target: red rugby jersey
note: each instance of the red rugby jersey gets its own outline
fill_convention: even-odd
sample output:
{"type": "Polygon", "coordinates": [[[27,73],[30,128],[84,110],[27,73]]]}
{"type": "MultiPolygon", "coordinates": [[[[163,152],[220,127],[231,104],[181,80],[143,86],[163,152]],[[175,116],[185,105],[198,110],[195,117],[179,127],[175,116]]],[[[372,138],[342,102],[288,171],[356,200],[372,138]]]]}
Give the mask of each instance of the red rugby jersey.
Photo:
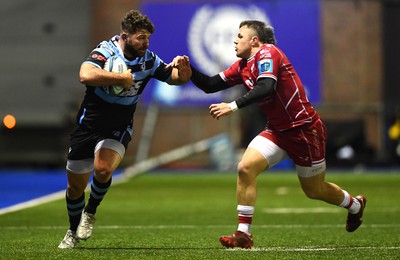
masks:
{"type": "Polygon", "coordinates": [[[305,90],[297,73],[284,53],[279,48],[272,44],[264,44],[253,56],[246,60],[242,59],[237,61],[229,68],[219,74],[226,83],[231,86],[239,84],[243,84],[249,92],[256,83],[257,79],[267,77],[275,79],[277,82],[276,87],[270,96],[258,102],[262,110],[268,118],[270,127],[280,131],[289,129],[315,120],[318,116],[308,99],[305,90]]]}

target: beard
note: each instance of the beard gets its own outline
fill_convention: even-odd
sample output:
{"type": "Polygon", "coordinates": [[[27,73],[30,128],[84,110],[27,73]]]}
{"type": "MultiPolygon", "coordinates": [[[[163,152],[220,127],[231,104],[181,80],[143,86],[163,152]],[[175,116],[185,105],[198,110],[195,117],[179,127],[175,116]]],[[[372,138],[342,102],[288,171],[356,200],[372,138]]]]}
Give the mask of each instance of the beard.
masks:
{"type": "Polygon", "coordinates": [[[145,52],[135,49],[133,45],[126,43],[125,46],[124,50],[125,54],[129,57],[127,58],[134,58],[143,56],[145,53],[145,52]]]}

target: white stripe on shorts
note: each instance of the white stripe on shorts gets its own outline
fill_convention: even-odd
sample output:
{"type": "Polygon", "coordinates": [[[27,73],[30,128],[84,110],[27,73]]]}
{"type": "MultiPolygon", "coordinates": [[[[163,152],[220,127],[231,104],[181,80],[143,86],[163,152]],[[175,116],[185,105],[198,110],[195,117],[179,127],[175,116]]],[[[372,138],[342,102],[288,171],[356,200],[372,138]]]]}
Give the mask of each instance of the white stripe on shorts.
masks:
{"type": "Polygon", "coordinates": [[[107,148],[115,151],[119,154],[121,158],[123,158],[125,153],[125,149],[124,145],[117,141],[113,139],[105,139],[101,141],[96,145],[94,153],[96,153],[99,149],[103,148],[107,148]]]}
{"type": "Polygon", "coordinates": [[[254,149],[261,153],[266,160],[268,161],[269,165],[270,168],[278,163],[287,157],[287,153],[282,149],[270,140],[262,136],[258,135],[252,140],[248,146],[249,147],[254,149]]]}
{"type": "MultiPolygon", "coordinates": [[[[81,174],[92,172],[94,168],[94,161],[93,157],[88,159],[78,160],[67,160],[66,170],[67,170],[74,173],[81,174]]],[[[122,159],[125,153],[125,147],[119,142],[113,139],[105,139],[99,142],[98,142],[95,148],[94,153],[96,153],[99,149],[103,148],[107,148],[113,150],[119,154],[122,159]]]]}
{"type": "MultiPolygon", "coordinates": [[[[270,140],[262,136],[258,135],[252,140],[248,146],[249,147],[254,149],[261,153],[266,160],[268,161],[270,168],[278,163],[287,157],[287,153],[282,149],[270,140]]],[[[296,169],[298,176],[303,177],[311,177],[325,172],[326,168],[326,163],[324,158],[322,160],[314,162],[311,167],[307,167],[296,165],[296,169]]]]}

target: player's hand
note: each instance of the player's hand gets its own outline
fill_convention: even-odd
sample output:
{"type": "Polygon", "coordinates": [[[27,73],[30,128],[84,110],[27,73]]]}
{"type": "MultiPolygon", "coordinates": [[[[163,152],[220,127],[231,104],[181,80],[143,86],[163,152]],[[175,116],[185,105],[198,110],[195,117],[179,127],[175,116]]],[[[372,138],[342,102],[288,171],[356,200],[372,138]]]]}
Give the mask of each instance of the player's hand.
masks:
{"type": "Polygon", "coordinates": [[[173,74],[174,82],[181,84],[187,83],[189,81],[192,74],[189,58],[189,57],[185,55],[183,56],[176,56],[173,60],[172,62],[167,65],[166,69],[170,69],[171,68],[173,69],[173,74]],[[177,71],[174,70],[175,68],[177,71]]]}
{"type": "Polygon", "coordinates": [[[228,115],[232,113],[233,112],[231,108],[230,108],[228,103],[227,103],[221,102],[223,103],[215,104],[211,104],[209,108],[210,115],[211,115],[216,119],[218,120],[221,116],[228,115]]]}
{"type": "Polygon", "coordinates": [[[134,77],[131,71],[131,69],[128,69],[126,72],[122,73],[123,79],[123,81],[122,85],[126,91],[127,90],[128,90],[133,86],[135,78],[134,77]]]}
{"type": "Polygon", "coordinates": [[[187,56],[183,56],[178,62],[177,67],[180,80],[184,82],[188,82],[190,80],[192,73],[190,65],[189,57],[187,56]]]}
{"type": "Polygon", "coordinates": [[[175,57],[172,62],[169,63],[166,67],[166,69],[175,68],[177,68],[184,63],[189,64],[189,57],[185,55],[183,56],[178,55],[178,56],[175,57]]]}

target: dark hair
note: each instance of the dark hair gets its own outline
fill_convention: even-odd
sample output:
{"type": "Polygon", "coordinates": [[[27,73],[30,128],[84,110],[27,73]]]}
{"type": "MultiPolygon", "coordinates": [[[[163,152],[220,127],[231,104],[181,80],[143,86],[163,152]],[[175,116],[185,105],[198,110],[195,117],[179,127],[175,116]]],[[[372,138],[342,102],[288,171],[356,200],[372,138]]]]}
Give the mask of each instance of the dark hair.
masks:
{"type": "Polygon", "coordinates": [[[249,28],[254,29],[257,33],[259,40],[263,43],[265,43],[276,44],[276,40],[274,35],[274,31],[273,27],[261,21],[253,20],[246,20],[241,22],[239,28],[246,26],[249,28]]]}
{"type": "Polygon", "coordinates": [[[132,34],[136,33],[139,30],[144,29],[151,33],[151,34],[154,32],[155,28],[153,24],[147,16],[140,13],[139,11],[135,10],[130,10],[121,21],[121,30],[124,32],[132,34]]]}

